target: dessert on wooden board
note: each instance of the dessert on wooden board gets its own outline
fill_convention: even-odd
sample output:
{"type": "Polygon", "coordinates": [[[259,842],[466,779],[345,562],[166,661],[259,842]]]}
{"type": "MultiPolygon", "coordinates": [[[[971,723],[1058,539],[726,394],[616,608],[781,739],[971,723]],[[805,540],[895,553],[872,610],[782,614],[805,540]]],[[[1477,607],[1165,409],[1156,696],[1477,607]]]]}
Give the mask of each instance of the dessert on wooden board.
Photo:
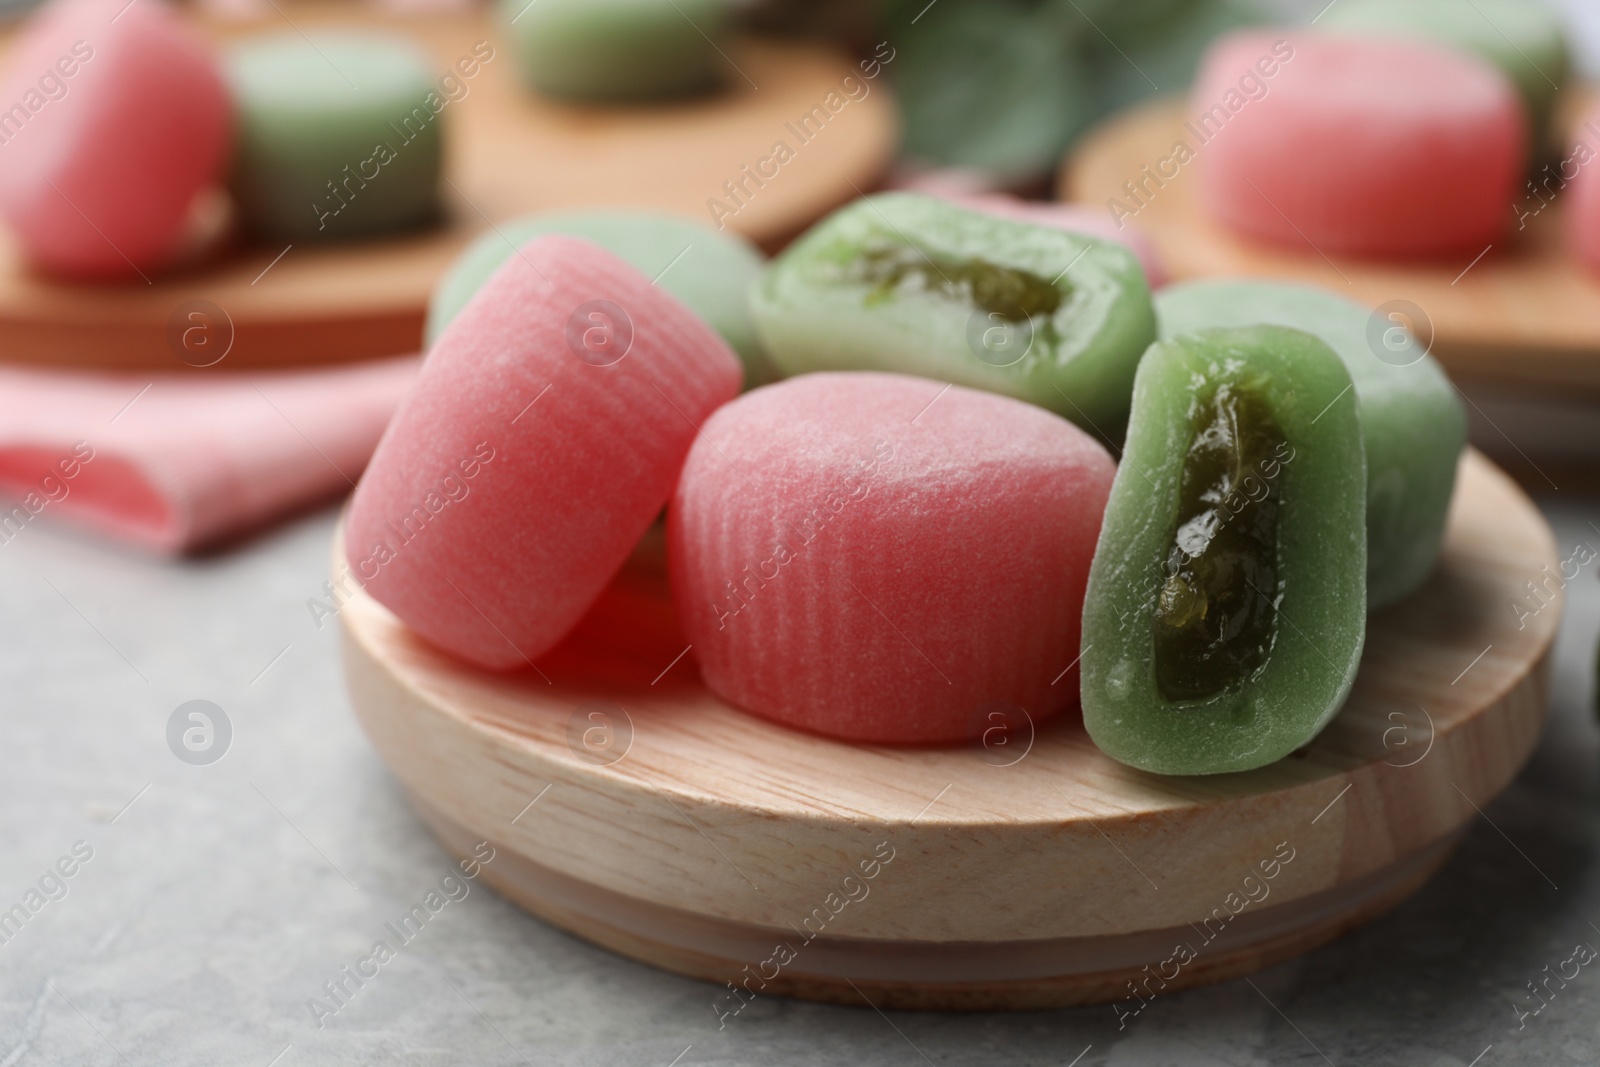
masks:
{"type": "MultiPolygon", "coordinates": [[[[1357,690],[1372,610],[1410,611],[1435,594],[1464,442],[1463,415],[1447,379],[1406,329],[1324,290],[1246,281],[1169,286],[1154,255],[1057,209],[896,193],[864,196],[820,221],[770,263],[744,241],[674,216],[618,210],[526,216],[483,235],[435,291],[422,374],[381,441],[341,527],[346,571],[431,656],[492,689],[568,661],[575,636],[604,629],[615,648],[681,632],[685,645],[665,667],[699,677],[710,701],[774,751],[888,752],[915,766],[1026,726],[1028,742],[1092,755],[1096,772],[1192,796],[1250,781],[1288,783],[1357,690]],[[671,580],[641,592],[627,568],[654,551],[671,580]]],[[[259,36],[215,56],[158,0],[113,17],[104,0],[54,0],[27,29],[0,83],[40,97],[0,179],[0,205],[35,267],[84,280],[165,271],[182,259],[202,200],[226,187],[239,228],[261,240],[315,243],[414,231],[438,219],[452,91],[406,41],[370,32],[259,36]],[[112,168],[95,138],[127,119],[125,157],[112,168]],[[26,66],[40,56],[65,93],[54,99],[26,66]],[[172,95],[167,113],[135,114],[158,90],[172,95]]],[[[1399,261],[1468,251],[1508,233],[1504,207],[1529,169],[1552,103],[1523,67],[1560,61],[1561,41],[1529,38],[1525,65],[1496,45],[1351,15],[1338,33],[1239,33],[1215,45],[1193,96],[1228,134],[1209,142],[1201,168],[1211,212],[1251,238],[1399,261]]],[[[603,106],[726,92],[722,6],[543,0],[537,10],[506,0],[502,31],[534,94],[603,106]]],[[[1576,248],[1593,259],[1598,194],[1592,181],[1571,190],[1576,248]]],[[[460,85],[491,59],[487,43],[446,75],[460,85]]],[[[1386,868],[1385,900],[1422,875],[1386,868]]]]}
{"type": "MultiPolygon", "coordinates": [[[[635,785],[702,830],[724,819],[740,863],[771,839],[795,851],[761,878],[788,892],[821,853],[784,797],[827,795],[828,767],[843,775],[880,757],[942,777],[949,760],[1004,737],[1051,754],[1028,766],[1042,788],[1037,823],[1064,835],[1087,807],[1099,842],[1180,811],[1172,832],[1193,845],[1203,797],[1236,793],[1276,806],[1321,765],[1363,768],[1378,699],[1370,688],[1410,625],[1462,577],[1460,557],[1441,575],[1441,552],[1462,552],[1462,486],[1485,493],[1454,389],[1405,324],[1315,287],[1236,281],[1152,288],[1143,263],[1124,243],[1041,209],[890,193],[864,197],[824,219],[768,264],[731,271],[682,258],[662,300],[735,342],[718,304],[746,273],[748,319],[778,381],[730,386],[697,409],[644,395],[638,420],[679,418],[689,437],[672,441],[665,534],[630,512],[641,547],[630,564],[590,570],[556,625],[531,595],[500,598],[479,633],[539,628],[548,655],[472,671],[425,647],[433,594],[424,589],[383,625],[425,640],[385,649],[367,621],[353,621],[352,682],[368,725],[446,839],[481,820],[457,791],[421,785],[400,724],[463,743],[607,805],[635,785]],[[651,747],[629,773],[564,772],[551,724],[570,711],[566,745],[582,764],[614,765],[584,747],[591,734],[651,747]],[[748,755],[775,791],[745,805],[720,783],[748,755]],[[1108,778],[1130,792],[1092,799],[1108,778]]],[[[1507,227],[1482,209],[1492,191],[1511,189],[1527,164],[1529,108],[1497,68],[1434,44],[1309,34],[1275,73],[1308,72],[1274,120],[1337,134],[1319,181],[1326,226],[1374,255],[1423,256],[1507,227]],[[1359,138],[1345,118],[1383,111],[1359,93],[1317,83],[1350,67],[1383,71],[1403,61],[1455,88],[1410,102],[1410,135],[1442,139],[1451,169],[1477,169],[1455,198],[1369,228],[1351,221],[1365,197],[1387,203],[1386,175],[1359,173],[1383,138],[1359,138]],[[1462,116],[1491,134],[1465,147],[1462,116]]],[[[668,875],[658,884],[571,856],[576,884],[551,873],[530,840],[527,867],[503,885],[516,900],[587,937],[688,973],[721,978],[736,929],[763,936],[759,902],[699,899],[668,875]],[[669,899],[679,921],[633,906],[669,899]]],[[[453,345],[530,253],[554,276],[592,240],[648,273],[665,250],[649,245],[650,225],[534,218],[464,258],[441,293],[437,349],[461,382],[495,378],[488,345],[472,353],[453,345]]],[[[1363,870],[1385,888],[1333,879],[1347,897],[1319,899],[1327,932],[1231,958],[1211,979],[1299,950],[1414,888],[1449,841],[1436,827],[1363,870]]],[[[897,953],[941,948],[883,932],[882,958],[827,963],[903,1004],[1061,1003],[1060,993],[950,992],[937,967],[912,975],[897,953]]],[[[514,529],[560,529],[564,544],[610,539],[618,523],[587,494],[544,498],[515,512],[514,529]]],[[[1030,943],[1029,982],[1046,973],[1099,1000],[1116,968],[1065,978],[1101,946],[1030,943]]],[[[816,816],[843,825],[896,825],[940,796],[937,786],[900,815],[856,797],[816,816]]],[[[936,887],[900,912],[917,931],[966,929],[936,887]]],[[[963,812],[952,831],[974,847],[1026,831],[989,810],[963,812]]],[[[449,503],[427,535],[445,544],[456,521],[496,529],[486,494],[449,503]]],[[[1004,952],[1048,926],[1031,916],[974,938],[1004,952]]],[[[574,447],[576,474],[548,470],[549,487],[617,477],[574,447]]],[[[785,992],[832,997],[833,972],[776,983],[785,992]]],[[[1238,198],[1237,221],[1270,231],[1269,205],[1238,198]]],[[[709,369],[683,360],[656,368],[679,388],[709,369]]],[[[373,497],[361,520],[369,534],[390,504],[373,497]]],[[[1321,922],[1283,912],[1270,918],[1302,933],[1321,922]]],[[[352,569],[361,555],[353,514],[344,545],[352,569]]],[[[1047,863],[1052,847],[1035,841],[1026,854],[1047,863]]],[[[667,456],[633,449],[635,467],[667,456]]],[[[1244,152],[1234,177],[1260,165],[1244,152]]],[[[972,881],[957,859],[952,885],[972,881]]]]}
{"type": "MultiPolygon", "coordinates": [[[[287,1],[263,23],[153,0],[112,24],[123,4],[95,14],[93,0],[49,0],[0,41],[0,68],[14,87],[0,126],[13,205],[0,237],[0,350],[8,361],[155,371],[175,366],[169,319],[181,304],[206,301],[206,320],[233,340],[221,369],[351,361],[417,351],[432,286],[453,257],[478,234],[529,214],[620,207],[701,220],[772,249],[882,176],[893,156],[897,112],[878,59],[866,63],[823,41],[758,39],[745,31],[709,50],[728,75],[695,94],[648,100],[559,98],[526,85],[513,36],[533,15],[507,27],[485,12],[402,12],[391,7],[287,1]],[[118,59],[76,60],[69,49],[155,23],[191,40],[190,66],[211,67],[215,84],[203,92],[180,88],[185,63],[170,63],[167,80],[116,76],[118,59]],[[62,199],[24,160],[32,149],[77,138],[83,158],[46,152],[50,180],[77,205],[59,233],[31,205],[62,199]],[[33,58],[19,44],[61,25],[76,10],[95,32],[67,38],[68,52],[33,58]],[[825,150],[786,128],[821,99],[844,110],[806,119],[812,134],[826,125],[825,150]],[[71,116],[110,102],[117,129],[97,135],[71,116]],[[198,115],[214,104],[217,134],[210,138],[198,115]],[[774,131],[790,145],[774,159],[774,131]],[[162,94],[175,87],[189,96],[170,103],[162,94]],[[732,76],[735,63],[761,87],[732,76]],[[109,76],[116,83],[108,94],[93,87],[109,76]]],[[[634,17],[627,10],[586,5],[615,25],[634,17]]],[[[686,29],[694,30],[668,3],[659,6],[686,29]]],[[[159,45],[139,54],[158,60],[159,45]]]]}
{"type": "MultiPolygon", "coordinates": [[[[659,286],[640,296],[584,295],[583,266],[607,254],[578,237],[536,237],[514,252],[484,244],[466,254],[441,288],[445,308],[488,277],[440,334],[414,401],[400,414],[358,492],[346,543],[353,569],[376,572],[370,591],[421,634],[481,665],[516,670],[571,632],[671,491],[666,538],[688,657],[728,702],[775,721],[848,740],[909,744],[952,743],[984,735],[986,709],[1010,706],[1040,724],[1081,704],[1090,732],[1114,758],[1169,775],[1232,772],[1269,764],[1310,741],[1341,707],[1359,661],[1368,610],[1399,601],[1425,581],[1437,557],[1464,435],[1460,404],[1436,367],[1414,348],[1373,347],[1363,310],[1315,288],[1242,282],[1175,286],[1153,298],[1126,248],[1051,226],[995,218],[933,198],[904,194],[866,199],[825,220],[749,284],[752,316],[776,366],[797,375],[732,399],[723,365],[638,345],[660,323],[675,338],[698,317],[659,286]],[[463,496],[382,565],[373,557],[453,442],[463,450],[476,433],[496,455],[538,455],[516,485],[463,496]],[[661,378],[629,395],[634,437],[622,452],[601,450],[567,424],[644,372],[661,378]],[[996,368],[982,336],[994,317],[1027,341],[996,368]],[[565,552],[584,579],[562,584],[559,611],[536,581],[553,581],[565,552]],[[597,360],[573,339],[593,335],[614,346],[597,360]],[[529,425],[516,428],[498,414],[527,404],[529,425]],[[576,567],[576,545],[606,547],[576,567]],[[626,479],[648,469],[648,489],[626,479]]],[[[723,290],[733,282],[716,261],[677,264],[723,290]]],[[[531,221],[532,232],[597,224],[531,221]]]]}

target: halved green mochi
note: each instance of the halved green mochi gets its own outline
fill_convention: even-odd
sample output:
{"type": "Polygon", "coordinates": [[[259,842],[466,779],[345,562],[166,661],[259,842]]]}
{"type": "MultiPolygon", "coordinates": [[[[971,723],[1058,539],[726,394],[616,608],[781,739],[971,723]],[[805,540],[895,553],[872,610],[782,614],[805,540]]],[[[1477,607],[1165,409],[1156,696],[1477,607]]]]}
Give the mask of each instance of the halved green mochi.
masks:
{"type": "Polygon", "coordinates": [[[1034,402],[1104,436],[1121,430],[1139,357],[1155,335],[1154,315],[1144,275],[1136,258],[1123,246],[1048,227],[989,216],[927,196],[897,192],[860,199],[819,223],[778,258],[752,290],[750,311],[773,363],[788,375],[825,370],[886,370],[980,388],[1034,402]]]}
{"type": "Polygon", "coordinates": [[[1160,335],[1164,340],[1203,328],[1268,324],[1295,327],[1321,338],[1343,359],[1358,397],[1367,456],[1368,606],[1374,610],[1399,600],[1419,586],[1431,572],[1441,548],[1459,457],[1466,440],[1466,419],[1454,389],[1439,364],[1425,353],[1400,319],[1386,319],[1343,297],[1314,286],[1240,279],[1190,282],[1165,288],[1154,297],[1160,335]]]}
{"type": "Polygon", "coordinates": [[[1365,454],[1351,377],[1334,351],[1312,335],[1280,326],[1202,330],[1150,346],[1138,369],[1127,438],[1092,565],[1086,599],[1081,662],[1081,692],[1085,727],[1102,750],[1122,763],[1161,774],[1207,774],[1246,770],[1273,762],[1312,739],[1341,707],[1357,672],[1366,622],[1365,454]]]}

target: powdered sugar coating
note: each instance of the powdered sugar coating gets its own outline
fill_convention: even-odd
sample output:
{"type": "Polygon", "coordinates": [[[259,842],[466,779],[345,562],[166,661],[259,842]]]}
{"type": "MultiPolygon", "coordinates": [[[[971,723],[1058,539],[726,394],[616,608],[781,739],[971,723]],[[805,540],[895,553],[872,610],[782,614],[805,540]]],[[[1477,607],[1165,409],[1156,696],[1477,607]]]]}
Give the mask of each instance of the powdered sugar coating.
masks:
{"type": "Polygon", "coordinates": [[[1020,708],[1036,723],[1077,704],[1076,660],[1084,585],[1115,466],[1102,447],[1075,426],[1039,408],[1005,397],[895,374],[823,372],[758,389],[713,415],[690,452],[669,516],[669,551],[676,604],[709,687],[736,705],[791,725],[849,739],[898,743],[948,742],[981,735],[989,708],[1020,708]]]}
{"type": "Polygon", "coordinates": [[[495,670],[522,667],[560,641],[597,597],[667,500],[697,428],[716,407],[738,394],[741,373],[737,359],[712,329],[624,261],[582,240],[551,235],[527,243],[496,272],[437,340],[415,385],[380,442],[350,506],[346,544],[350,565],[371,593],[418,633],[470,662],[495,670]]]}
{"type": "Polygon", "coordinates": [[[0,210],[36,264],[55,273],[79,276],[131,275],[159,267],[178,245],[196,195],[219,179],[231,144],[232,108],[216,63],[205,43],[161,0],[57,0],[35,17],[8,56],[0,87],[1,128],[9,135],[0,149],[0,210]]]}
{"type": "Polygon", "coordinates": [[[1189,135],[1199,142],[1194,149],[1206,204],[1222,223],[1245,234],[1302,249],[1307,253],[1408,257],[1477,252],[1506,232],[1528,149],[1527,119],[1517,94],[1503,73],[1481,61],[1429,43],[1247,30],[1219,40],[1209,52],[1191,98],[1189,135]]]}

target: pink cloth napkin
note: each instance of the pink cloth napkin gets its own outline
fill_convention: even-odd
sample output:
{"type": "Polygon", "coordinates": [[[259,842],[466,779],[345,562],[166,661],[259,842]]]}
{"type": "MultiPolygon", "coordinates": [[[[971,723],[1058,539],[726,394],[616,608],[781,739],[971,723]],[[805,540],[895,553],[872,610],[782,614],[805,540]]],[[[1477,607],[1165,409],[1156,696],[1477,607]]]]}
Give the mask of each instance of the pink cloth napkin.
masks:
{"type": "Polygon", "coordinates": [[[76,521],[110,537],[167,555],[194,550],[249,531],[286,514],[349,490],[369,459],[381,433],[416,374],[421,358],[407,357],[304,371],[165,375],[95,374],[0,368],[0,495],[0,544],[7,543],[39,519],[76,521]]]}

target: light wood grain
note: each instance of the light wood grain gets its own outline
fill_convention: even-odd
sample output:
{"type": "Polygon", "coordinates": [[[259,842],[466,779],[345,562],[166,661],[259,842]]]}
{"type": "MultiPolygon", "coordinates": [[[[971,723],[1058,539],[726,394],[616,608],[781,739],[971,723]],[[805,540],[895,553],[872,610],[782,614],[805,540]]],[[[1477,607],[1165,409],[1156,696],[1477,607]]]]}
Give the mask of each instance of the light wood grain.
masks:
{"type": "Polygon", "coordinates": [[[771,248],[878,181],[894,152],[898,116],[884,77],[872,82],[869,94],[846,104],[807,145],[784,127],[812,110],[856,68],[851,58],[823,46],[746,40],[730,48],[728,91],[704,99],[645,107],[582,107],[554,103],[522,88],[511,51],[498,29],[482,16],[384,18],[366,9],[354,15],[336,5],[284,4],[267,24],[218,28],[218,38],[258,32],[351,25],[378,26],[414,37],[433,54],[441,76],[478,41],[490,41],[497,54],[468,84],[469,94],[440,112],[446,127],[445,221],[437,228],[408,236],[319,247],[297,244],[273,266],[284,246],[235,245],[184,271],[116,285],[79,285],[52,281],[29,271],[11,237],[0,230],[0,359],[68,365],[184,370],[167,339],[167,320],[182,303],[196,298],[212,301],[230,318],[234,342],[220,369],[329,362],[398,354],[419,348],[427,299],[439,275],[467,241],[493,224],[538,210],[633,206],[713,221],[706,203],[784,139],[796,154],[726,222],[728,228],[771,248]]]}
{"type": "MultiPolygon", "coordinates": [[[[787,730],[727,707],[702,687],[683,648],[654,552],[639,555],[570,640],[530,670],[504,677],[467,669],[416,639],[378,604],[358,593],[340,610],[351,702],[378,751],[447,841],[486,839],[513,859],[488,874],[515,900],[598,942],[684,972],[720,978],[756,961],[719,954],[711,931],[789,936],[877,848],[893,849],[862,900],[843,907],[808,951],[818,960],[853,945],[939,954],[970,961],[977,946],[999,951],[981,979],[912,981],[880,961],[855,975],[900,1003],[959,1006],[1054,1003],[1112,995],[1135,950],[1210,916],[1284,843],[1293,850],[1231,947],[1220,939],[1192,974],[1219,977],[1302,950],[1397,901],[1443,859],[1447,844],[1512,777],[1531,751],[1544,722],[1546,657],[1561,615],[1560,599],[1521,619],[1513,604],[1558,561],[1549,527],[1511,481],[1475,452],[1465,457],[1440,568],[1416,596],[1373,617],[1360,674],[1348,705],[1315,742],[1279,763],[1246,774],[1168,779],[1129,769],[1100,754],[1074,717],[1043,726],[1020,761],[984,748],[911,749],[850,745],[787,730]],[[613,701],[631,721],[632,742],[623,758],[603,766],[568,734],[588,701],[613,701]],[[670,928],[640,915],[686,916],[670,928]]],[[[799,995],[838,995],[841,978],[796,964],[785,977],[799,995]]]]}
{"type": "MultiPolygon", "coordinates": [[[[1212,220],[1198,200],[1197,176],[1206,148],[1147,198],[1142,207],[1128,197],[1124,183],[1143,180],[1142,169],[1172,155],[1174,144],[1184,138],[1185,103],[1163,99],[1120,114],[1089,135],[1062,169],[1060,196],[1106,211],[1112,198],[1138,210],[1131,220],[1150,236],[1175,280],[1225,276],[1258,276],[1319,284],[1374,308],[1391,300],[1408,300],[1425,311],[1435,332],[1434,353],[1458,379],[1529,387],[1536,390],[1600,394],[1600,275],[1580,264],[1571,253],[1563,229],[1565,208],[1560,199],[1528,220],[1526,231],[1498,245],[1473,266],[1473,252],[1442,263],[1404,264],[1367,261],[1341,254],[1324,255],[1311,245],[1278,247],[1241,238],[1212,220]]],[[[1507,218],[1513,218],[1513,204],[1506,204],[1507,218]]]]}
{"type": "MultiPolygon", "coordinates": [[[[1419,888],[1448,859],[1460,835],[1454,833],[1418,853],[1364,877],[1288,903],[1247,907],[1220,929],[1185,926],[1106,936],[985,942],[917,942],[819,936],[809,941],[789,929],[775,930],[692,915],[569,879],[517,853],[499,852],[481,876],[504,895],[537,916],[625,956],[724,986],[709,1000],[723,1012],[735,1006],[724,985],[731,982],[759,995],[785,995],[857,1006],[941,1010],[1022,1010],[1124,1000],[1136,1008],[1129,989],[1150,981],[1142,996],[1236,978],[1311,950],[1390,909],[1419,888]],[[1193,947],[1196,957],[1165,983],[1150,978],[1180,943],[1193,947]],[[762,966],[780,941],[796,949],[796,959],[775,974],[762,966]]],[[[416,798],[419,812],[450,852],[466,858],[484,841],[416,798]]]]}

